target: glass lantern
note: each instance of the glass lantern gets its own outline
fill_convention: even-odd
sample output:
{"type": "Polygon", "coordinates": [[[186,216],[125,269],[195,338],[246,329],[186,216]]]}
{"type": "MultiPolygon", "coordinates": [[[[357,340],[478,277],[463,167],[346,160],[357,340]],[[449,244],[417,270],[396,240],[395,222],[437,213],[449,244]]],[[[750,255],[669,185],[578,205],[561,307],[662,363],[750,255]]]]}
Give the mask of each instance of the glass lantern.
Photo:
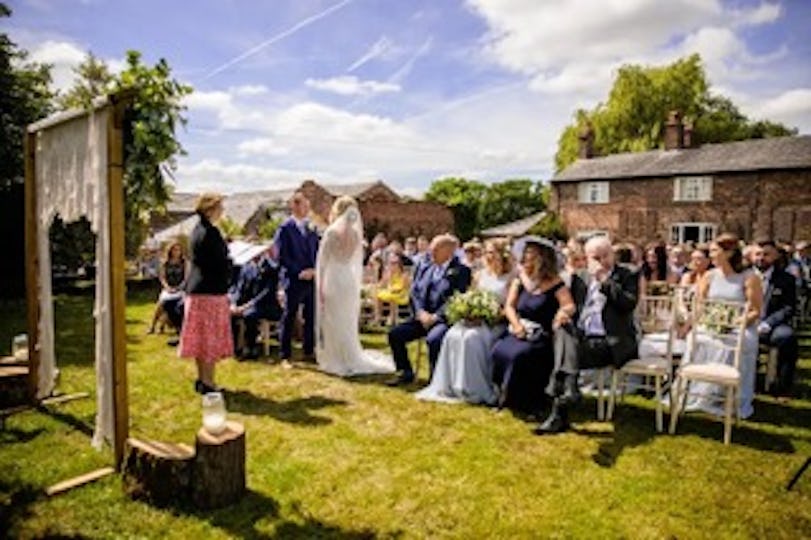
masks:
{"type": "Polygon", "coordinates": [[[29,353],[28,339],[27,334],[20,334],[15,336],[14,337],[12,343],[12,356],[19,361],[28,361],[29,353]]]}
{"type": "Polygon", "coordinates": [[[211,435],[218,435],[224,431],[226,427],[226,410],[224,398],[222,392],[210,392],[203,395],[202,399],[203,419],[203,426],[211,435]]]}

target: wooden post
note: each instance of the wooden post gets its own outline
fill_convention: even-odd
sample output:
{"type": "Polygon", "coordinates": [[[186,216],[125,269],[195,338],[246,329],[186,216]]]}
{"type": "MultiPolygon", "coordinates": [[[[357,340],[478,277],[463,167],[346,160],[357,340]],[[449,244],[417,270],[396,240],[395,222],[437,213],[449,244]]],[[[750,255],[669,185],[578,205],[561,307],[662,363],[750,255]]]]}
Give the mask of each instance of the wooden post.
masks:
{"type": "Polygon", "coordinates": [[[123,175],[124,160],[123,149],[123,120],[126,103],[111,96],[111,104],[107,122],[108,131],[107,137],[109,217],[110,257],[109,264],[111,295],[112,340],[114,423],[114,451],[116,468],[120,470],[124,455],[129,426],[129,414],[126,355],[126,314],[125,249],[125,229],[123,175]]]}
{"type": "Polygon", "coordinates": [[[25,263],[26,283],[27,327],[29,355],[28,391],[31,402],[35,404],[37,397],[39,362],[39,335],[38,331],[40,310],[39,301],[39,283],[38,228],[36,164],[36,151],[37,133],[26,130],[24,137],[25,189],[25,263]]]}

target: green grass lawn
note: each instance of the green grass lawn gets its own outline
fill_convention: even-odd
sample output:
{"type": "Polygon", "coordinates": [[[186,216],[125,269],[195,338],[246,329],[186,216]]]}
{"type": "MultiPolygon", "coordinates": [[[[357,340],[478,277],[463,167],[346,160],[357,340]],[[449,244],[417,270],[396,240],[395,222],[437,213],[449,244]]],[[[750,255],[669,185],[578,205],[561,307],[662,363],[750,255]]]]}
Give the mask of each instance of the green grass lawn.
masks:
{"type": "MultiPolygon", "coordinates": [[[[50,499],[41,494],[44,487],[113,462],[111,450],[96,452],[88,443],[95,412],[92,297],[62,296],[56,298],[56,331],[61,393],[88,391],[92,397],[12,416],[0,436],[0,537],[177,538],[547,538],[811,538],[811,471],[788,493],[785,484],[811,453],[811,354],[806,346],[800,372],[800,398],[785,405],[765,396],[756,400],[756,416],[733,429],[733,445],[723,447],[721,422],[699,414],[686,415],[676,436],[655,435],[653,403],[637,395],[619,406],[614,424],[595,422],[595,402],[587,400],[574,416],[575,432],[549,438],[534,437],[528,420],[480,407],[417,402],[408,390],[387,388],[379,379],[345,380],[321,374],[306,366],[291,370],[260,362],[225,361],[218,366],[218,382],[226,387],[229,416],[246,425],[248,495],[235,506],[211,512],[158,509],[124,496],[120,478],[112,476],[50,499]]],[[[154,294],[132,294],[127,311],[131,435],[191,444],[200,422],[200,399],[193,391],[194,367],[165,345],[166,336],[144,336],[154,294]]],[[[0,305],[0,352],[24,326],[22,303],[0,305]]],[[[367,336],[368,346],[383,346],[383,335],[367,336]]]]}

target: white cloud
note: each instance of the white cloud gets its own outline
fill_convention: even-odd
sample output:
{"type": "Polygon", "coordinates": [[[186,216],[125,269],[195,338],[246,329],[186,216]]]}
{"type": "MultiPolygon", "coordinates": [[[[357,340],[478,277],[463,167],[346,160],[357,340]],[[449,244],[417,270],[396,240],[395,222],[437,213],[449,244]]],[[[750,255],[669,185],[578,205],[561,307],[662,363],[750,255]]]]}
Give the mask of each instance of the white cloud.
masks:
{"type": "Polygon", "coordinates": [[[53,85],[56,90],[65,90],[71,87],[75,79],[74,68],[79,65],[86,55],[86,51],[73,43],[61,41],[52,41],[48,40],[31,50],[30,59],[35,62],[41,63],[52,64],[52,69],[53,85]]]}
{"type": "Polygon", "coordinates": [[[742,25],[751,25],[753,26],[775,22],[782,14],[782,6],[778,3],[764,3],[752,9],[746,10],[742,10],[736,13],[734,18],[736,23],[742,25]]]}
{"type": "Polygon", "coordinates": [[[215,190],[227,193],[239,191],[274,189],[287,189],[297,186],[305,178],[322,176],[316,171],[301,171],[279,168],[272,168],[242,163],[225,163],[217,159],[205,159],[194,162],[182,161],[177,173],[178,183],[182,191],[196,191],[215,190]]]}
{"type": "Polygon", "coordinates": [[[356,76],[347,75],[324,79],[307,79],[305,82],[306,86],[316,89],[336,93],[342,95],[353,95],[366,96],[375,94],[400,92],[401,88],[400,85],[386,82],[380,82],[372,80],[359,80],[356,76]]]}
{"type": "Polygon", "coordinates": [[[240,143],[237,148],[241,156],[259,155],[270,156],[281,156],[289,154],[290,149],[277,143],[273,138],[258,138],[246,140],[240,143]]]}
{"type": "Polygon", "coordinates": [[[258,96],[266,94],[269,91],[267,87],[263,85],[243,85],[229,89],[229,92],[234,95],[241,96],[258,96]]]}
{"type": "MultiPolygon", "coordinates": [[[[52,65],[52,85],[55,90],[65,91],[72,87],[76,79],[74,70],[87,57],[88,51],[74,42],[58,40],[45,40],[32,47],[31,46],[29,59],[34,62],[52,65]]],[[[112,74],[120,73],[127,64],[123,59],[102,59],[107,65],[112,74]]]]}
{"type": "Polygon", "coordinates": [[[745,109],[750,115],[757,119],[767,119],[781,122],[791,127],[797,127],[803,133],[811,133],[811,88],[799,88],[789,90],[778,95],[761,101],[749,104],[745,109]]]}
{"type": "Polygon", "coordinates": [[[599,4],[599,9],[589,0],[551,0],[541,3],[530,0],[468,0],[468,5],[486,20],[491,29],[482,46],[485,57],[512,71],[531,77],[530,89],[555,94],[604,95],[615,69],[623,63],[659,63],[695,52],[702,54],[712,82],[759,77],[758,66],[786,55],[785,46],[764,54],[754,54],[748,50],[746,43],[731,27],[772,23],[783,14],[778,4],[762,4],[746,9],[729,10],[718,0],[658,0],[608,1],[599,4]]]}

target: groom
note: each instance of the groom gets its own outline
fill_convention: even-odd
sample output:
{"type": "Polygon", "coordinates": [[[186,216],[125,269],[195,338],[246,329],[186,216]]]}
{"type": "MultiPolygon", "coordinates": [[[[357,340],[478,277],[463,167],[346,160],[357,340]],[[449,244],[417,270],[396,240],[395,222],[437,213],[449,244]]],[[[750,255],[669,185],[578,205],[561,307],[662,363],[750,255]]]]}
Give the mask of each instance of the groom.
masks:
{"type": "Polygon", "coordinates": [[[274,242],[280,265],[284,271],[285,306],[280,329],[280,359],[283,366],[288,367],[291,356],[291,348],[292,335],[299,305],[303,304],[304,331],[303,342],[303,350],[305,357],[312,358],[314,349],[314,284],[316,257],[319,244],[319,236],[307,218],[311,205],[302,191],[297,190],[289,201],[291,215],[278,229],[274,242]]]}
{"type": "Polygon", "coordinates": [[[435,237],[431,243],[431,259],[427,259],[416,269],[411,290],[413,317],[389,331],[388,340],[400,375],[387,383],[391,386],[405,385],[414,381],[414,372],[407,353],[406,344],[422,337],[426,337],[430,365],[432,374],[438,357],[442,340],[448,328],[444,318],[446,304],[455,291],[464,292],[469,286],[471,279],[470,269],[462,264],[454,254],[458,246],[456,238],[448,234],[435,237]]]}

